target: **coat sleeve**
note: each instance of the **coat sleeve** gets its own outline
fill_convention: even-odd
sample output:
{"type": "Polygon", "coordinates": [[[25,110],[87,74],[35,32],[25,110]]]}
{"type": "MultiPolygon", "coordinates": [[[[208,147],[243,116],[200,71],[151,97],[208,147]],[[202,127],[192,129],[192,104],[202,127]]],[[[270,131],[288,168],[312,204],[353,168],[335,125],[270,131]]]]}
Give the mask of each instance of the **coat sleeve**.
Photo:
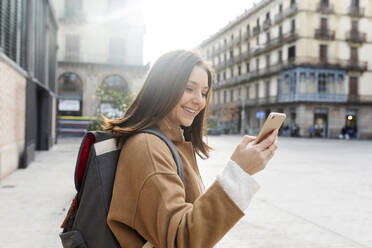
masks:
{"type": "Polygon", "coordinates": [[[213,247],[244,214],[229,196],[217,180],[203,194],[192,203],[186,203],[185,198],[185,188],[177,173],[176,166],[171,154],[165,144],[157,138],[142,134],[134,140],[128,140],[119,160],[115,181],[113,195],[108,218],[108,224],[121,245],[125,243],[125,236],[121,227],[121,223],[129,226],[134,229],[145,239],[156,247],[172,247],[183,248],[190,247],[199,248],[213,247]]]}

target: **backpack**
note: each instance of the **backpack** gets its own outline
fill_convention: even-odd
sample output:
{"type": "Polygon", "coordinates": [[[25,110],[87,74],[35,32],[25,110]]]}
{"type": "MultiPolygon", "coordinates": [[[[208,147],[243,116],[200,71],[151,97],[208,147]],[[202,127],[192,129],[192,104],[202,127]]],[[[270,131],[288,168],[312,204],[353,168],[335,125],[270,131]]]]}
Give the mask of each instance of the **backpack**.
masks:
{"type": "MultiPolygon", "coordinates": [[[[74,179],[77,193],[73,200],[65,219],[62,225],[63,231],[60,235],[61,240],[64,248],[106,247],[120,247],[120,246],[106,222],[111,199],[116,169],[121,149],[117,144],[117,139],[110,132],[95,131],[97,132],[87,132],[82,140],[76,164],[74,179]]],[[[152,127],[139,132],[148,133],[157,136],[165,142],[169,148],[177,165],[177,172],[183,183],[184,181],[182,163],[178,153],[174,145],[165,134],[156,127],[152,127]]],[[[151,243],[147,242],[146,245],[151,243]]]]}

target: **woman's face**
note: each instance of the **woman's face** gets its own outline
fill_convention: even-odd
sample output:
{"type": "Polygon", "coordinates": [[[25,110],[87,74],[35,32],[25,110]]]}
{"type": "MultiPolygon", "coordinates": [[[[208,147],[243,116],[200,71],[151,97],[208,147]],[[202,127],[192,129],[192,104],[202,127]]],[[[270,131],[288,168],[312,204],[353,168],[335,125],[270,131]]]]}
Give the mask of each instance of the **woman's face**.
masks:
{"type": "Polygon", "coordinates": [[[205,69],[201,67],[197,66],[193,68],[191,73],[184,92],[181,98],[175,107],[171,111],[167,117],[172,122],[179,126],[183,126],[187,127],[191,125],[194,119],[201,110],[203,110],[206,104],[207,94],[209,89],[208,84],[208,75],[205,69]]]}

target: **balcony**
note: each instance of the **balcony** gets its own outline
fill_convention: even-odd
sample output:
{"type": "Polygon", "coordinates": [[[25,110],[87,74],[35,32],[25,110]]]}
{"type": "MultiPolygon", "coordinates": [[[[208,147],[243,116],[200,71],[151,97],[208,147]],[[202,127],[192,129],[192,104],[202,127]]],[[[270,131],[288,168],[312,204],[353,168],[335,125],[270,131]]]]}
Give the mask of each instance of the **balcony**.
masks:
{"type": "Polygon", "coordinates": [[[231,67],[234,63],[235,59],[234,61],[234,57],[227,59],[226,65],[229,67],[231,67]]]}
{"type": "Polygon", "coordinates": [[[360,8],[359,6],[349,6],[348,10],[348,14],[353,17],[363,17],[364,15],[364,8],[360,8]]]}
{"type": "Polygon", "coordinates": [[[346,41],[353,43],[362,43],[366,42],[366,33],[363,33],[356,30],[352,30],[346,33],[346,41]]]}
{"type": "Polygon", "coordinates": [[[343,94],[338,94],[322,92],[312,93],[296,93],[292,92],[294,93],[284,94],[279,94],[278,98],[278,102],[294,102],[299,101],[324,102],[346,102],[347,100],[347,95],[343,94]]]}
{"type": "Polygon", "coordinates": [[[268,42],[261,46],[255,48],[253,52],[255,56],[263,53],[268,52],[272,50],[277,48],[282,45],[289,42],[292,42],[298,39],[298,35],[296,30],[295,30],[288,32],[283,35],[277,37],[272,39],[268,42]]]}
{"type": "Polygon", "coordinates": [[[321,29],[316,29],[315,32],[315,37],[316,39],[327,40],[334,40],[335,38],[335,32],[334,30],[330,30],[325,28],[319,28],[321,29]]]}
{"type": "Polygon", "coordinates": [[[260,26],[257,26],[253,28],[253,35],[255,36],[259,34],[260,32],[260,26]]]}
{"type": "Polygon", "coordinates": [[[266,19],[263,24],[263,29],[266,30],[270,28],[271,24],[271,19],[266,19]]]}
{"type": "Polygon", "coordinates": [[[291,6],[282,12],[276,15],[274,19],[275,23],[277,24],[283,21],[284,19],[293,15],[298,11],[297,7],[295,4],[291,6]]]}
{"type": "Polygon", "coordinates": [[[329,5],[331,4],[325,4],[321,2],[317,4],[317,6],[316,11],[324,14],[329,14],[334,13],[334,6],[333,4],[329,5]]]}
{"type": "Polygon", "coordinates": [[[343,65],[349,70],[354,71],[358,71],[362,72],[367,70],[368,62],[364,61],[352,60],[345,60],[347,61],[343,61],[343,65]]]}

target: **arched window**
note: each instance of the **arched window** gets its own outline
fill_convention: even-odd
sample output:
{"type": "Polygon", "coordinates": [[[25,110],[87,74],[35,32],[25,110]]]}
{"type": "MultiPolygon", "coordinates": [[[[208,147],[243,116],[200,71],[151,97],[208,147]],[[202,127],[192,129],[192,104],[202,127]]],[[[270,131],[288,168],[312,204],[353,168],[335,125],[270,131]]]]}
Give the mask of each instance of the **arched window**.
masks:
{"type": "Polygon", "coordinates": [[[83,94],[82,93],[82,81],[79,76],[75,73],[69,72],[67,72],[60,76],[60,77],[58,81],[58,91],[59,95],[74,95],[74,96],[83,94]]]}
{"type": "Polygon", "coordinates": [[[125,95],[128,93],[128,85],[124,78],[119,75],[110,75],[106,77],[103,82],[103,86],[105,91],[106,92],[110,90],[113,90],[121,92],[125,95]]]}

